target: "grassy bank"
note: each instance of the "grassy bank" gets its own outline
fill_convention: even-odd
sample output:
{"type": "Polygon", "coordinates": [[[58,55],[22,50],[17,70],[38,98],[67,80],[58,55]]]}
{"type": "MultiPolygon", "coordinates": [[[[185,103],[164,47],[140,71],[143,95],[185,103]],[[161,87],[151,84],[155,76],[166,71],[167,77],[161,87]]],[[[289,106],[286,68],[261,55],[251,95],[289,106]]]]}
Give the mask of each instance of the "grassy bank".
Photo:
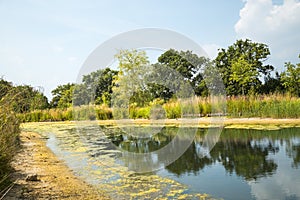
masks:
{"type": "Polygon", "coordinates": [[[19,121],[15,114],[13,113],[11,108],[9,104],[9,100],[5,98],[1,98],[3,99],[0,99],[0,198],[6,190],[9,185],[10,181],[9,180],[12,169],[10,165],[10,163],[17,150],[18,146],[19,126],[19,121]]]}
{"type": "MultiPolygon", "coordinates": [[[[226,101],[222,102],[216,98],[206,97],[196,97],[193,101],[189,102],[172,101],[165,103],[161,105],[165,112],[165,116],[169,119],[182,118],[182,110],[188,113],[188,109],[194,109],[193,113],[197,112],[196,116],[201,117],[205,117],[210,116],[214,114],[219,114],[234,118],[248,118],[252,117],[269,118],[300,118],[300,98],[287,95],[262,95],[256,96],[252,96],[246,96],[228,97],[226,101]],[[186,108],[187,105],[190,108],[186,108]]],[[[130,110],[130,117],[134,119],[139,118],[149,119],[151,114],[151,110],[153,107],[150,106],[142,108],[134,107],[130,110]]]]}
{"type": "Polygon", "coordinates": [[[227,107],[228,113],[230,117],[255,117],[268,118],[266,117],[275,118],[300,118],[300,98],[295,97],[288,95],[269,95],[267,96],[257,96],[241,97],[231,98],[227,100],[227,107]]]}
{"type": "MultiPolygon", "coordinates": [[[[230,97],[223,101],[217,101],[216,98],[204,97],[198,97],[190,101],[184,101],[174,100],[164,103],[153,103],[148,106],[142,107],[138,107],[134,105],[130,105],[128,116],[132,119],[157,119],[166,118],[171,119],[182,118],[184,113],[191,113],[195,114],[194,117],[206,117],[217,113],[228,117],[237,118],[248,118],[252,117],[269,118],[300,118],[300,98],[289,96],[291,95],[261,95],[259,96],[247,96],[230,97]]],[[[28,113],[18,114],[18,118],[23,122],[57,121],[76,120],[105,120],[113,118],[113,110],[106,105],[96,106],[90,105],[92,106],[83,106],[65,109],[58,109],[36,110],[28,113]]]]}
{"type": "Polygon", "coordinates": [[[17,114],[17,116],[21,122],[37,122],[56,121],[60,121],[81,120],[103,120],[112,119],[112,110],[106,106],[104,105],[100,105],[102,106],[88,106],[72,107],[65,109],[55,109],[35,110],[30,112],[17,114]]]}

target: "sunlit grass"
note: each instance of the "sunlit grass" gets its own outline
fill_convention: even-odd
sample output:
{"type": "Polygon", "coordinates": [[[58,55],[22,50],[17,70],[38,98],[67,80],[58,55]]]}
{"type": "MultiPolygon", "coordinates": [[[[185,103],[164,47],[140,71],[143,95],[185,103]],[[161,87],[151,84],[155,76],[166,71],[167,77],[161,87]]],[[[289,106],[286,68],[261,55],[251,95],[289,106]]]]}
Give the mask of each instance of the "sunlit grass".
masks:
{"type": "Polygon", "coordinates": [[[227,108],[228,116],[233,117],[250,117],[273,118],[296,118],[300,117],[300,98],[295,97],[288,95],[259,95],[261,96],[239,97],[232,97],[227,100],[227,108]]]}
{"type": "Polygon", "coordinates": [[[11,98],[6,96],[1,99],[0,100],[0,199],[2,198],[1,197],[5,191],[3,191],[9,182],[9,176],[12,171],[12,169],[10,165],[10,163],[17,150],[18,146],[19,126],[19,121],[18,119],[12,110],[12,107],[10,106],[11,98]]]}
{"type": "Polygon", "coordinates": [[[57,121],[84,120],[97,120],[120,119],[126,118],[137,119],[149,119],[154,116],[157,116],[153,112],[153,107],[159,105],[163,111],[158,109],[159,114],[168,119],[173,119],[191,117],[208,117],[214,115],[226,115],[227,117],[240,118],[258,117],[263,118],[300,118],[300,98],[287,95],[278,95],[268,95],[227,97],[227,99],[218,97],[197,97],[191,100],[172,99],[165,103],[156,104],[140,107],[133,105],[128,106],[125,110],[120,110],[124,108],[111,108],[106,105],[91,105],[81,106],[64,109],[57,109],[37,110],[27,113],[17,114],[21,122],[57,121]],[[113,109],[117,109],[123,113],[113,111],[113,109]],[[122,114],[119,116],[114,116],[117,114],[122,114]]]}

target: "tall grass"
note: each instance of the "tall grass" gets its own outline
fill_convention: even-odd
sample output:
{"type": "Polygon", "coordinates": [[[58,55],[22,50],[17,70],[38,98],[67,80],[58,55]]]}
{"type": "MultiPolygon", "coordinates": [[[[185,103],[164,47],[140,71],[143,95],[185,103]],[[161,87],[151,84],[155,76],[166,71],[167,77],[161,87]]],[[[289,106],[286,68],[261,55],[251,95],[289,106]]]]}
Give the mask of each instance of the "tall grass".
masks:
{"type": "MultiPolygon", "coordinates": [[[[147,119],[160,115],[170,119],[189,117],[206,117],[214,115],[226,115],[229,117],[253,117],[286,118],[296,118],[300,117],[300,98],[287,95],[272,94],[274,95],[245,96],[229,97],[227,99],[218,97],[197,97],[193,99],[183,100],[175,100],[173,99],[165,103],[161,102],[157,103],[150,103],[150,105],[143,107],[138,107],[135,105],[130,105],[128,110],[121,111],[130,113],[124,116],[132,119],[136,119],[140,118],[147,119]],[[155,113],[155,110],[157,110],[161,113],[155,113]]],[[[105,105],[98,106],[92,105],[83,106],[65,109],[59,109],[37,110],[22,114],[18,114],[19,119],[23,122],[54,121],[79,120],[103,120],[117,118],[121,116],[113,116],[113,109],[105,105]]]]}
{"type": "Polygon", "coordinates": [[[20,133],[19,125],[19,121],[16,116],[11,105],[12,100],[18,96],[12,91],[9,91],[5,96],[0,99],[0,199],[3,194],[5,188],[9,182],[9,176],[12,170],[10,163],[17,150],[19,142],[19,131],[20,133]]]}
{"type": "Polygon", "coordinates": [[[232,97],[227,100],[227,109],[229,117],[259,117],[282,118],[296,118],[300,117],[300,98],[291,96],[287,94],[283,95],[274,94],[272,95],[265,95],[255,96],[243,97],[244,96],[237,97],[232,97]]]}
{"type": "Polygon", "coordinates": [[[95,119],[102,120],[111,119],[112,117],[112,109],[105,105],[98,106],[88,105],[84,105],[86,106],[69,107],[71,108],[63,109],[55,109],[35,110],[30,112],[17,114],[17,116],[21,122],[38,122],[57,121],[61,121],[82,120],[97,120],[95,119]]]}

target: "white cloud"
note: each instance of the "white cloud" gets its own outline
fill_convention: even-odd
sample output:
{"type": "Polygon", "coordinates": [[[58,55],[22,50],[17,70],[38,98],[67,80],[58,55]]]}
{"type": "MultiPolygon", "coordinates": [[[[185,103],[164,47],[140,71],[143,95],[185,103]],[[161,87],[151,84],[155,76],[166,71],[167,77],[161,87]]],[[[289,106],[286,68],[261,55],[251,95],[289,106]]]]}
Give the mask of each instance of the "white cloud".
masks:
{"type": "Polygon", "coordinates": [[[271,199],[284,199],[289,196],[294,196],[292,197],[299,199],[300,195],[299,185],[297,184],[300,180],[299,175],[299,169],[291,168],[291,163],[294,162],[290,159],[277,158],[278,160],[277,164],[278,164],[277,172],[271,176],[267,177],[255,182],[248,182],[251,188],[251,193],[256,197],[254,198],[258,200],[271,199]]]}
{"type": "Polygon", "coordinates": [[[270,0],[247,0],[244,7],[240,11],[240,19],[235,25],[235,30],[239,38],[249,38],[255,41],[266,43],[270,47],[273,64],[282,66],[285,61],[298,61],[298,55],[300,52],[299,45],[300,47],[300,2],[297,0],[284,0],[283,5],[276,5],[270,0]]]}

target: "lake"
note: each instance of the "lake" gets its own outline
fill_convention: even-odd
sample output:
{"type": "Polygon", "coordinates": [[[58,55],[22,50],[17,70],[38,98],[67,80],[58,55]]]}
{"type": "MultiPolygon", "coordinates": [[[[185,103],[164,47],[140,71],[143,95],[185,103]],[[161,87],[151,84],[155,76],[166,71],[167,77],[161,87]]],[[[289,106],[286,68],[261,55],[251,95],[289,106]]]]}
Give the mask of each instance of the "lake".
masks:
{"type": "Polygon", "coordinates": [[[191,127],[183,127],[178,141],[187,141],[192,132],[194,137],[187,149],[180,157],[167,166],[165,161],[173,151],[178,150],[178,146],[174,146],[169,153],[163,156],[159,155],[157,151],[171,144],[180,128],[175,127],[159,127],[155,134],[145,135],[143,131],[144,127],[134,127],[130,129],[117,128],[113,126],[99,127],[86,125],[82,126],[75,126],[54,125],[36,129],[48,138],[47,143],[48,147],[72,169],[76,175],[81,177],[90,183],[105,191],[114,199],[200,199],[198,197],[220,199],[300,199],[300,128],[287,128],[275,130],[227,129],[223,129],[218,140],[212,149],[204,155],[199,152],[204,141],[205,135],[210,134],[207,129],[199,129],[191,127]],[[153,159],[159,168],[153,172],[135,173],[132,169],[141,163],[136,160],[124,157],[124,152],[141,153],[152,153],[148,159],[153,159]],[[143,137],[132,134],[127,130],[143,133],[143,137]]]}

